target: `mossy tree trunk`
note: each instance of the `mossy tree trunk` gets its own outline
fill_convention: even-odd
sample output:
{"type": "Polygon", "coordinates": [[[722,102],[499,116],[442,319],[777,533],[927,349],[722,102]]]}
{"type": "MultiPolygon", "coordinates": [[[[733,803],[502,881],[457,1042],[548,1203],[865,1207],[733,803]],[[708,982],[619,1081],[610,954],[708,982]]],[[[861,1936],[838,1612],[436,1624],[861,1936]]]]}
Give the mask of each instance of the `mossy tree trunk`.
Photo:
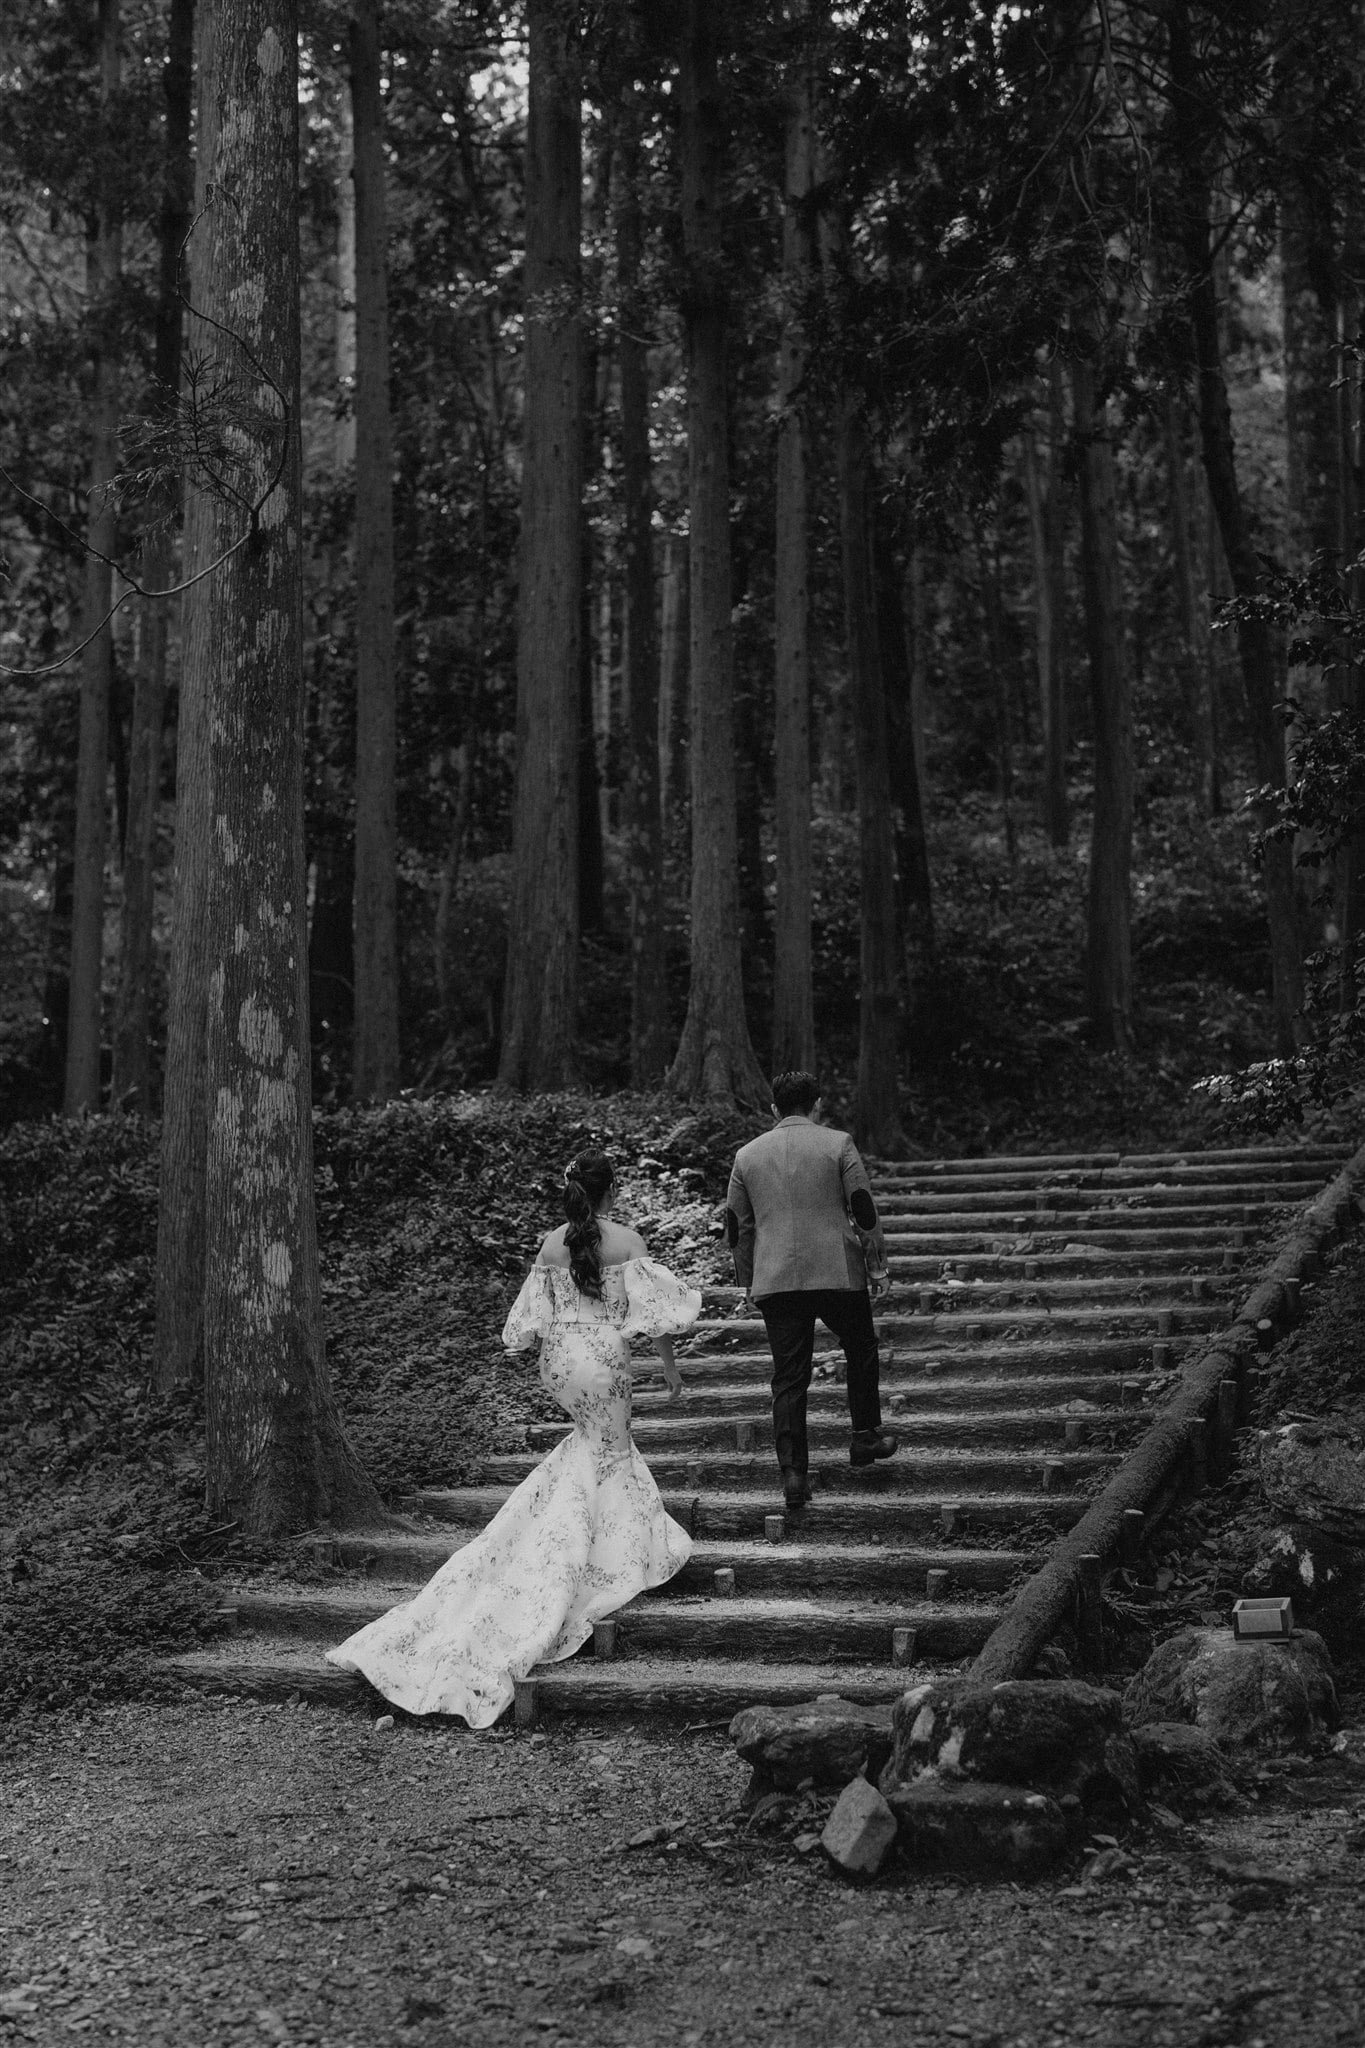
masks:
{"type": "Polygon", "coordinates": [[[500,1081],[511,1089],[549,1089],[568,1085],[576,1076],[574,1043],[579,917],[580,580],[582,444],[582,380],[580,294],[581,140],[581,70],[576,7],[568,0],[529,0],[530,94],[526,151],[525,384],[517,675],[517,753],[513,808],[513,864],[500,1081]]]}

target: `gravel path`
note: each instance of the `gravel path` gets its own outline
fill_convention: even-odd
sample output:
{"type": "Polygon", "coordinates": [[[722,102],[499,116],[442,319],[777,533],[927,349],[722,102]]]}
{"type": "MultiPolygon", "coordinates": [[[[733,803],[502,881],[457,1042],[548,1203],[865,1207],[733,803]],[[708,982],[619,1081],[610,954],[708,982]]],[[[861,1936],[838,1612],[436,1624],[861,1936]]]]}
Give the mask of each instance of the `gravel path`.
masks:
{"type": "MultiPolygon", "coordinates": [[[[1186,1829],[1170,1819],[1126,1847],[1130,1866],[1086,1884],[1073,1869],[1045,1885],[964,1887],[898,1872],[867,1891],[850,1890],[785,1834],[757,1833],[740,1807],[745,1775],[722,1734],[572,1730],[474,1735],[407,1724],[381,1733],[359,1716],[198,1698],[175,1706],[132,1705],[13,1728],[0,1758],[0,2044],[118,2038],[192,2048],[256,2042],[341,2048],[554,2042],[695,2048],[703,2044],[970,2043],[1015,2048],[1093,2041],[1120,2048],[1285,2048],[1361,2040],[1365,1882],[1365,1730],[1324,1764],[1268,1774],[1246,1813],[1186,1829]]],[[[790,1832],[800,1821],[790,1808],[768,1817],[790,1832]]]]}

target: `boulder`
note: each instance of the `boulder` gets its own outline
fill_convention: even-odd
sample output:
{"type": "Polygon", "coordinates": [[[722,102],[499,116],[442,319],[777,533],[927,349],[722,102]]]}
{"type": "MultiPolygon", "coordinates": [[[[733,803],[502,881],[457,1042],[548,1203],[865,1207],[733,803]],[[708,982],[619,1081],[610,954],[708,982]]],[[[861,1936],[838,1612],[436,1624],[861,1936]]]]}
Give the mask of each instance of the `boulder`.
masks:
{"type": "Polygon", "coordinates": [[[1330,1657],[1320,1636],[1302,1629],[1287,1641],[1237,1641],[1226,1628],[1187,1628],[1160,1645],[1126,1689],[1124,1707],[1134,1727],[1156,1722],[1187,1722],[1203,1730],[1226,1750],[1292,1751],[1336,1727],[1339,1715],[1330,1657]]]}
{"type": "Polygon", "coordinates": [[[810,1780],[817,1786],[844,1786],[864,1770],[875,1780],[891,1752],[891,1710],[884,1706],[862,1706],[829,1694],[794,1706],[757,1705],[740,1711],[730,1725],[730,1737],[740,1756],[754,1767],[754,1789],[795,1790],[810,1780]]]}
{"type": "Polygon", "coordinates": [[[894,1746],[881,1786],[910,1784],[926,1770],[945,1778],[979,1779],[1078,1797],[1089,1815],[1123,1813],[1137,1806],[1140,1798],[1135,1754],[1122,1722],[1121,1700],[1115,1692],[1074,1680],[1029,1679],[984,1686],[963,1682],[927,1683],[905,1694],[893,1710],[894,1746]]]}
{"type": "Polygon", "coordinates": [[[898,1824],[901,1854],[912,1861],[965,1872],[989,1872],[1033,1877],[1049,1868],[1066,1853],[1069,1839],[1068,1825],[1058,1802],[1045,1794],[1014,1785],[946,1778],[927,1771],[912,1783],[890,1791],[886,1800],[898,1824]]]}
{"type": "Polygon", "coordinates": [[[1288,1596],[1293,1600],[1296,1613],[1310,1612],[1336,1593],[1358,1587],[1365,1578],[1365,1550],[1345,1543],[1304,1521],[1289,1522],[1269,1532],[1243,1579],[1243,1592],[1256,1597],[1288,1596]]]}
{"type": "Polygon", "coordinates": [[[1348,1544],[1365,1547],[1365,1446],[1359,1431],[1342,1422],[1328,1419],[1291,1423],[1261,1433],[1259,1449],[1260,1480],[1265,1496],[1282,1514],[1348,1544]]]}
{"type": "Polygon", "coordinates": [[[819,1840],[832,1862],[848,1876],[867,1879],[877,1874],[897,1835],[897,1821],[884,1797],[861,1775],[844,1787],[819,1840]]]}
{"type": "Polygon", "coordinates": [[[1169,1806],[1203,1808],[1229,1806],[1243,1803],[1227,1772],[1225,1760],[1215,1740],[1203,1729],[1188,1723],[1152,1722],[1138,1726],[1132,1733],[1142,1793],[1169,1806]]]}

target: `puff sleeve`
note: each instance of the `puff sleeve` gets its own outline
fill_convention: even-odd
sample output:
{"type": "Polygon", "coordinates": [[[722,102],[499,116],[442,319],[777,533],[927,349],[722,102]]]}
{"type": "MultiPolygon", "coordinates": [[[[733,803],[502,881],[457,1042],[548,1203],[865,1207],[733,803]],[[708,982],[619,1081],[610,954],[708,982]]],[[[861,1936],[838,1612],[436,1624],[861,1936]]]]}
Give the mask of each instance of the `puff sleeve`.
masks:
{"type": "Polygon", "coordinates": [[[501,1336],[502,1345],[509,1351],[518,1352],[529,1350],[538,1338],[543,1338],[548,1334],[552,1316],[551,1286],[548,1267],[538,1264],[532,1267],[507,1317],[501,1336]]]}
{"type": "Polygon", "coordinates": [[[700,1292],[681,1281],[662,1265],[646,1256],[626,1262],[623,1272],[628,1304],[626,1319],[620,1327],[624,1336],[679,1336],[692,1329],[701,1311],[702,1299],[700,1292]]]}

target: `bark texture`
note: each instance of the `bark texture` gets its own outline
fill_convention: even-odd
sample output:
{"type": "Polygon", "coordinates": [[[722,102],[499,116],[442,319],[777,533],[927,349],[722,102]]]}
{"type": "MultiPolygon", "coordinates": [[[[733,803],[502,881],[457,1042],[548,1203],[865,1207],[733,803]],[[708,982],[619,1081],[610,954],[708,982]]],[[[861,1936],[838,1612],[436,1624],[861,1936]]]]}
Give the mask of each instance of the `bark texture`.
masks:
{"type": "Polygon", "coordinates": [[[859,819],[860,914],[859,1052],[853,1133],[860,1147],[884,1157],[900,1155],[906,1147],[897,1104],[902,985],[897,934],[896,876],[889,769],[889,738],[877,619],[870,460],[859,396],[849,391],[841,401],[838,434],[838,462],[845,621],[852,701],[859,819]]]}
{"type": "Polygon", "coordinates": [[[397,898],[396,735],[394,615],[393,458],[390,406],[385,177],[378,0],[355,0],[349,29],[354,153],[356,296],[355,446],[356,450],[356,704],[353,1095],[359,1100],[388,1101],[400,1088],[397,898]]]}
{"type": "Polygon", "coordinates": [[[1025,460],[1034,574],[1035,612],[1035,641],[1042,740],[1042,813],[1050,843],[1058,848],[1068,845],[1070,820],[1066,776],[1067,721],[1066,717],[1065,634],[1066,577],[1065,573],[1066,501],[1064,474],[1066,428],[1061,361],[1054,358],[1048,370],[1045,439],[1032,429],[1025,438],[1025,460]]]}
{"type": "Polygon", "coordinates": [[[805,303],[814,272],[814,237],[810,209],[817,165],[812,80],[804,64],[790,84],[786,126],[783,243],[784,310],[778,362],[774,604],[775,618],[775,806],[776,871],[773,1018],[773,1069],[814,1071],[816,1065],[812,973],[811,908],[811,743],[809,623],[805,303]]]}
{"type": "MultiPolygon", "coordinates": [[[[91,338],[90,456],[88,473],[87,554],[81,637],[93,636],[81,657],[79,736],[75,821],[71,946],[63,1107],[68,1117],[99,1108],[100,1095],[101,1009],[110,701],[113,677],[112,572],[107,559],[115,550],[118,520],[110,487],[118,466],[119,373],[115,302],[121,266],[121,225],[110,199],[101,195],[86,230],[86,312],[91,338]]],[[[98,0],[100,103],[106,120],[121,81],[120,0],[98,0]]]]}
{"type": "MultiPolygon", "coordinates": [[[[150,1049],[156,818],[160,789],[171,609],[168,601],[147,603],[142,614],[130,733],[127,817],[124,846],[119,983],[115,1013],[111,1102],[117,1109],[146,1115],[153,1108],[150,1049]]],[[[194,0],[171,0],[164,71],[165,139],[158,231],[158,277],[152,410],[169,411],[177,403],[184,313],[178,287],[180,253],[190,219],[194,0]]],[[[168,491],[149,507],[149,523],[141,546],[140,581],[147,591],[170,587],[174,557],[169,526],[178,506],[179,491],[168,491]]]]}
{"type": "Polygon", "coordinates": [[[625,93],[620,122],[616,246],[620,319],[618,340],[623,513],[624,593],[624,663],[627,724],[625,823],[630,890],[631,997],[631,1079],[637,1089],[657,1086],[666,1070],[668,1050],[668,1000],[663,913],[663,836],[659,778],[659,652],[655,621],[652,485],[649,440],[649,381],[647,308],[642,288],[641,115],[638,97],[632,84],[625,93]]]}
{"type": "Polygon", "coordinates": [[[680,81],[680,139],[683,227],[686,270],[684,311],[687,395],[690,532],[690,758],[692,829],[690,988],[686,1021],[668,1080],[680,1094],[730,1097],[760,1107],[770,1093],[751,1045],[744,1009],[739,925],[726,364],[727,296],[719,234],[725,136],[715,41],[722,17],[703,0],[686,0],[680,81]]]}
{"type": "MultiPolygon", "coordinates": [[[[259,496],[283,452],[283,467],[245,544],[189,594],[194,662],[184,686],[197,705],[195,765],[206,802],[188,822],[201,837],[203,1082],[196,1138],[204,1164],[202,1291],[208,1510],[266,1537],[320,1522],[369,1521],[383,1510],[342,1432],[327,1373],[320,1323],[310,1101],[303,834],[303,720],[297,154],[297,11],[293,0],[211,0],[203,10],[199,65],[199,196],[231,191],[234,203],[210,205],[199,305],[239,340],[193,322],[191,341],[219,352],[260,422],[241,458],[259,496]],[[278,390],[261,379],[252,362],[266,366],[278,390]]],[[[197,476],[189,496],[193,538],[218,553],[240,533],[241,511],[197,476]]]]}
{"type": "Polygon", "coordinates": [[[582,472],[580,286],[581,73],[576,8],[567,0],[529,0],[530,86],[526,165],[526,376],[517,675],[517,756],[513,811],[513,868],[500,1081],[515,1090],[560,1088],[573,1080],[578,906],[580,631],[580,501],[582,472]]]}
{"type": "MultiPolygon", "coordinates": [[[[1262,571],[1241,497],[1221,345],[1210,233],[1212,138],[1210,133],[1211,103],[1194,49],[1187,0],[1171,0],[1169,15],[1171,89],[1179,183],[1178,216],[1181,245],[1188,276],[1191,336],[1195,369],[1201,447],[1208,488],[1234,593],[1243,600],[1262,595],[1262,571]]],[[[1295,1051],[1301,1032],[1301,953],[1292,848],[1276,840],[1265,847],[1264,866],[1273,978],[1272,998],[1277,1051],[1286,1057],[1295,1051]]],[[[1284,729],[1276,707],[1279,691],[1274,645],[1266,621],[1245,612],[1238,620],[1237,633],[1255,773],[1260,784],[1278,790],[1285,782],[1284,729]]]]}
{"type": "Polygon", "coordinates": [[[1092,358],[1076,357],[1072,373],[1075,433],[1077,438],[1085,617],[1094,735],[1095,789],[1088,887],[1086,979],[1089,1014],[1098,1045],[1123,1056],[1132,1050],[1131,1001],[1131,862],[1134,791],[1133,733],[1130,676],[1123,629],[1116,509],[1115,468],[1107,405],[1096,389],[1096,369],[1092,358]]]}

